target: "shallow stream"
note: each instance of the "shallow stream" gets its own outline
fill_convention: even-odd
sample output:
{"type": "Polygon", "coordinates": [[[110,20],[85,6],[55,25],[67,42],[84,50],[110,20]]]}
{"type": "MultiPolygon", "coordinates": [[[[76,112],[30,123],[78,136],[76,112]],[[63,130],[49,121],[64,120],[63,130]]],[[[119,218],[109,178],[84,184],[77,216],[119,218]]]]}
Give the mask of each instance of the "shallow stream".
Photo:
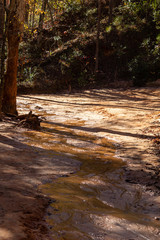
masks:
{"type": "MultiPolygon", "coordinates": [[[[91,111],[90,106],[93,102],[87,105],[84,99],[85,112],[83,113],[81,105],[81,100],[74,99],[70,102],[64,98],[63,100],[50,101],[48,96],[49,103],[41,100],[41,104],[37,107],[34,99],[34,103],[33,107],[37,114],[40,112],[47,119],[41,123],[42,127],[40,131],[25,131],[25,142],[29,145],[45,150],[45,153],[56,166],[55,178],[52,182],[48,180],[43,185],[39,186],[39,190],[50,197],[53,201],[47,209],[46,219],[52,240],[144,240],[156,240],[160,239],[160,224],[149,213],[148,209],[153,208],[156,203],[152,203],[146,199],[145,189],[141,186],[127,183],[124,178],[125,173],[124,168],[126,163],[117,155],[115,142],[108,140],[106,135],[96,131],[96,125],[101,119],[103,122],[103,116],[97,114],[91,111]],[[52,113],[54,108],[56,113],[52,113]],[[62,163],[58,165],[58,160],[62,163]]],[[[27,111],[33,102],[26,105],[27,111]]],[[[24,104],[22,100],[22,106],[24,109],[24,104]]]]}
{"type": "MultiPolygon", "coordinates": [[[[68,157],[74,160],[78,161],[77,170],[66,175],[63,174],[51,183],[46,183],[38,188],[45,194],[49,195],[54,200],[48,209],[46,218],[50,231],[53,240],[65,240],[114,239],[112,228],[105,230],[105,222],[108,216],[112,216],[114,220],[116,225],[121,228],[122,227],[119,222],[123,219],[126,223],[131,222],[134,224],[141,224],[145,226],[149,225],[156,226],[157,224],[151,221],[151,219],[144,215],[134,212],[128,201],[129,197],[125,201],[121,199],[123,195],[127,194],[127,189],[121,183],[123,180],[123,166],[126,164],[121,159],[115,156],[116,151],[115,144],[104,137],[100,137],[95,134],[88,134],[83,131],[74,131],[71,126],[76,122],[65,123],[57,125],[46,121],[47,122],[42,123],[42,130],[38,132],[36,131],[28,131],[24,134],[27,138],[27,143],[47,150],[51,158],[53,158],[55,154],[63,157],[67,162],[68,157]]],[[[129,230],[128,233],[128,238],[123,238],[123,232],[115,233],[115,239],[129,239],[133,235],[137,236],[136,232],[129,230]],[[119,238],[116,237],[118,233],[119,238]]],[[[138,189],[132,199],[134,204],[141,201],[141,193],[138,189]]],[[[85,123],[77,122],[76,125],[80,126],[85,123]]],[[[142,239],[150,239],[140,234],[142,239]]]]}

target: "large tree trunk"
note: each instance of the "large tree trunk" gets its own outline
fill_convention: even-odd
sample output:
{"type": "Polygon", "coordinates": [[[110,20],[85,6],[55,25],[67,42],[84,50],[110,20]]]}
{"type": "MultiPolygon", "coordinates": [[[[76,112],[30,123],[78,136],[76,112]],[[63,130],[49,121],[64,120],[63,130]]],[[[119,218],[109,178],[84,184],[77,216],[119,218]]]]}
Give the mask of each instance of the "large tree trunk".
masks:
{"type": "Polygon", "coordinates": [[[7,31],[8,48],[7,61],[7,68],[5,76],[5,81],[4,86],[3,97],[2,108],[3,112],[13,114],[17,114],[16,105],[17,85],[17,73],[18,53],[18,49],[24,20],[25,10],[25,1],[23,0],[12,0],[10,5],[9,8],[9,12],[7,22],[8,22],[7,31]]]}
{"type": "Polygon", "coordinates": [[[17,70],[18,56],[19,38],[16,25],[14,22],[14,26],[11,24],[9,24],[9,28],[7,36],[8,40],[8,49],[7,66],[7,70],[5,76],[4,92],[3,101],[3,112],[7,113],[16,114],[16,105],[17,85],[17,70]]]}
{"type": "Polygon", "coordinates": [[[5,33],[4,25],[5,19],[5,9],[4,9],[6,5],[6,1],[4,0],[0,0],[0,116],[2,112],[2,104],[3,94],[4,78],[4,69],[5,53],[5,40],[6,42],[5,33]]]}
{"type": "MultiPolygon", "coordinates": [[[[2,51],[3,45],[4,29],[4,11],[5,13],[4,8],[4,0],[0,0],[0,57],[1,55],[0,60],[0,65],[1,67],[2,65],[2,51]]],[[[2,82],[2,70],[0,66],[0,81],[2,82]]]]}

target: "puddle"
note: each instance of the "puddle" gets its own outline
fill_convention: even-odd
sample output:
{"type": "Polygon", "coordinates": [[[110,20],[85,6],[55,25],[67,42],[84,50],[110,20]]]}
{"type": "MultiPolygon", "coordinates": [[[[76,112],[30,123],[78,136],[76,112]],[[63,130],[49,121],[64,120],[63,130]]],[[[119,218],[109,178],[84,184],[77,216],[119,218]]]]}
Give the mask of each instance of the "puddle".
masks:
{"type": "Polygon", "coordinates": [[[45,121],[42,125],[42,129],[40,132],[36,131],[27,131],[25,134],[27,144],[41,148],[53,153],[53,155],[59,153],[63,155],[65,161],[66,155],[75,160],[80,162],[80,169],[75,173],[66,175],[56,179],[53,183],[44,184],[38,188],[44,193],[48,195],[55,200],[48,209],[46,219],[53,240],[87,240],[91,239],[95,240],[116,239],[130,239],[134,237],[137,239],[150,239],[143,231],[143,226],[157,227],[157,224],[147,216],[138,212],[133,211],[132,203],[137,204],[142,200],[141,192],[137,189],[132,196],[128,197],[127,188],[120,183],[123,176],[123,172],[122,168],[125,164],[121,159],[115,156],[116,149],[113,142],[109,141],[104,137],[101,138],[94,133],[89,133],[80,130],[80,128],[75,129],[73,126],[83,126],[85,123],[81,121],[66,122],[58,124],[52,123],[45,121]],[[111,217],[113,218],[108,220],[113,225],[109,230],[106,220],[111,217]],[[123,238],[123,233],[122,229],[128,233],[127,238],[123,238]],[[133,225],[128,229],[129,224],[133,225]],[[106,238],[110,236],[114,238],[106,238]],[[139,235],[136,234],[139,230],[139,235]],[[101,219],[100,221],[96,219],[101,219]]]}

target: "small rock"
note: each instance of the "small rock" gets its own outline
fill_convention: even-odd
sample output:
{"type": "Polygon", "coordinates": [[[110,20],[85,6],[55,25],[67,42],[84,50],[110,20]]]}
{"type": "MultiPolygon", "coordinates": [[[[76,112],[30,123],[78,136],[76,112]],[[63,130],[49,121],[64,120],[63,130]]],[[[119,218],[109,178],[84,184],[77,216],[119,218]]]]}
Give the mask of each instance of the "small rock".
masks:
{"type": "Polygon", "coordinates": [[[49,199],[48,202],[48,204],[51,204],[56,202],[56,199],[49,199]]]}
{"type": "Polygon", "coordinates": [[[50,216],[53,214],[49,212],[48,211],[47,215],[50,216]]]}

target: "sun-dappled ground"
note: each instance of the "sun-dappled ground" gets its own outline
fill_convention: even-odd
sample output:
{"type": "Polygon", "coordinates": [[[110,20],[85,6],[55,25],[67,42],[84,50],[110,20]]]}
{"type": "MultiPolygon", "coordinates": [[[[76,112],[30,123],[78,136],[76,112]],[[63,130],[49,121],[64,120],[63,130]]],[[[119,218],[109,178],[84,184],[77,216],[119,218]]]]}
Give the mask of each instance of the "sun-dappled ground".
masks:
{"type": "Polygon", "coordinates": [[[160,187],[159,158],[158,152],[153,145],[153,140],[159,133],[160,111],[160,89],[144,88],[142,89],[116,90],[93,90],[71,95],[22,95],[17,98],[19,114],[28,113],[31,109],[34,114],[40,115],[43,120],[40,130],[23,129],[17,126],[17,122],[11,121],[10,119],[0,122],[1,127],[0,138],[0,162],[1,166],[0,183],[0,239],[5,240],[33,239],[76,240],[143,239],[155,240],[160,238],[160,213],[159,206],[160,202],[159,191],[160,187]]]}

